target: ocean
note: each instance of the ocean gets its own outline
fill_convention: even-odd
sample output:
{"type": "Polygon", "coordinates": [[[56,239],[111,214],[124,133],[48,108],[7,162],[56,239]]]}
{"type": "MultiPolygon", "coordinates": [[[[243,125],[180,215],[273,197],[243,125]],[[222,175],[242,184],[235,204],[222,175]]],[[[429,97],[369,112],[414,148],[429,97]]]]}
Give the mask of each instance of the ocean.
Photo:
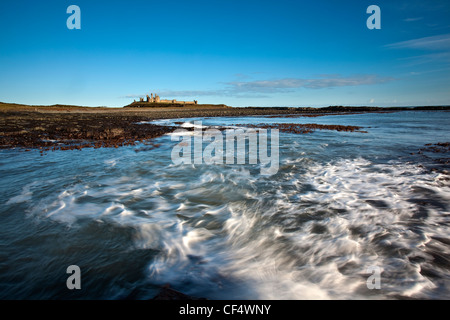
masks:
{"type": "Polygon", "coordinates": [[[267,176],[261,173],[261,163],[174,164],[171,157],[173,149],[178,143],[171,134],[156,138],[154,147],[140,146],[48,152],[41,156],[38,150],[0,150],[0,299],[152,299],[165,284],[190,296],[214,299],[450,299],[450,188],[448,154],[432,152],[431,147],[450,141],[450,113],[438,111],[406,111],[393,113],[373,113],[308,117],[232,117],[159,120],[153,123],[167,125],[183,122],[187,128],[196,121],[208,127],[268,123],[310,123],[361,126],[365,132],[318,130],[303,135],[279,131],[279,166],[276,173],[267,176]],[[69,290],[67,268],[72,265],[79,266],[81,289],[69,290]]]}

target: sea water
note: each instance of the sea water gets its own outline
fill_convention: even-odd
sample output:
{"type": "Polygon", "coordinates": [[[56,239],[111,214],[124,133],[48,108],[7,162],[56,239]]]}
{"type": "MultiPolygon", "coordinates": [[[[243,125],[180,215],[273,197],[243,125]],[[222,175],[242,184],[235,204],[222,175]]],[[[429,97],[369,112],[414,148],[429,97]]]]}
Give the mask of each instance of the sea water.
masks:
{"type": "Polygon", "coordinates": [[[188,295],[210,299],[392,299],[413,298],[450,299],[450,184],[447,165],[438,160],[449,154],[417,153],[427,143],[450,142],[450,112],[405,112],[322,116],[317,118],[255,117],[199,118],[154,121],[157,125],[183,122],[187,128],[197,120],[210,127],[266,123],[311,123],[361,126],[367,133],[318,130],[308,134],[279,133],[279,171],[273,175],[262,175],[257,164],[172,164],[171,151],[177,143],[168,135],[155,139],[158,148],[127,147],[48,152],[42,157],[38,151],[0,150],[0,299],[151,299],[165,283],[188,295]],[[81,269],[81,290],[68,290],[66,268],[75,264],[81,269]],[[373,269],[379,270],[379,289],[367,285],[373,269]]]}

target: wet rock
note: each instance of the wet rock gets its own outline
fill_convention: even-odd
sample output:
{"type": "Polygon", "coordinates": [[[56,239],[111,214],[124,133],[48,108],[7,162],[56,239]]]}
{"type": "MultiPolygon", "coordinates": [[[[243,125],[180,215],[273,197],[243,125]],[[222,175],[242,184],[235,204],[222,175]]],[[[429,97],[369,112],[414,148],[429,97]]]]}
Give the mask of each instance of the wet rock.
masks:
{"type": "Polygon", "coordinates": [[[264,123],[259,124],[236,124],[236,126],[241,126],[250,128],[273,129],[277,129],[282,132],[301,134],[311,133],[317,130],[331,130],[349,132],[356,132],[367,133],[367,131],[361,131],[362,127],[356,126],[332,125],[310,124],[283,123],[270,124],[264,123]]]}
{"type": "Polygon", "coordinates": [[[165,284],[160,290],[160,292],[151,300],[207,300],[204,298],[198,298],[187,295],[175,290],[171,288],[169,284],[165,284]]]}
{"type": "Polygon", "coordinates": [[[86,148],[115,147],[129,145],[135,145],[137,141],[149,140],[173,131],[176,128],[149,124],[139,124],[140,121],[148,121],[148,117],[138,116],[124,116],[120,114],[111,115],[98,113],[78,114],[29,114],[25,113],[18,115],[5,112],[0,120],[0,124],[3,129],[0,138],[0,148],[23,148],[27,150],[33,149],[56,150],[70,150],[86,148]]]}

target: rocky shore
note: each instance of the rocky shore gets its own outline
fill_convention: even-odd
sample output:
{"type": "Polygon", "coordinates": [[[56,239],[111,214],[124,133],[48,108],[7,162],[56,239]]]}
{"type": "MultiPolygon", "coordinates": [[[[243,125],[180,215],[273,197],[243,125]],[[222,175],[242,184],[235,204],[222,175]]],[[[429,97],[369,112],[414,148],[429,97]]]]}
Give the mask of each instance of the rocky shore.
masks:
{"type": "Polygon", "coordinates": [[[310,124],[283,123],[278,123],[272,124],[263,123],[259,124],[236,124],[236,126],[241,126],[250,128],[273,129],[277,129],[282,132],[300,134],[312,133],[316,130],[330,130],[346,132],[356,132],[367,133],[367,131],[362,131],[362,127],[356,126],[332,125],[310,124]]]}
{"type": "Polygon", "coordinates": [[[140,116],[102,113],[47,113],[25,112],[9,112],[1,114],[0,121],[0,149],[22,148],[26,150],[39,149],[43,152],[51,150],[69,150],[86,148],[115,147],[130,145],[134,145],[139,142],[145,142],[175,130],[175,127],[160,126],[149,124],[138,124],[142,121],[148,121],[148,117],[140,116]]]}
{"type": "MultiPolygon", "coordinates": [[[[117,108],[69,106],[65,105],[37,106],[0,103],[0,149],[23,148],[24,150],[39,149],[42,153],[51,150],[69,150],[86,148],[117,147],[127,145],[134,145],[140,142],[151,143],[152,139],[173,131],[176,127],[160,126],[143,122],[159,119],[190,118],[195,117],[253,116],[312,117],[327,115],[337,115],[372,112],[397,112],[411,110],[429,111],[436,110],[450,111],[450,107],[385,108],[369,107],[349,107],[305,108],[276,107],[270,108],[251,107],[245,108],[234,108],[221,105],[204,105],[198,106],[192,105],[180,107],[174,106],[159,107],[156,105],[150,108],[138,107],[117,108]]],[[[263,128],[277,128],[282,131],[296,133],[307,133],[317,130],[358,131],[362,133],[361,128],[333,125],[326,126],[314,124],[303,125],[289,124],[274,126],[266,124],[263,128]]]]}

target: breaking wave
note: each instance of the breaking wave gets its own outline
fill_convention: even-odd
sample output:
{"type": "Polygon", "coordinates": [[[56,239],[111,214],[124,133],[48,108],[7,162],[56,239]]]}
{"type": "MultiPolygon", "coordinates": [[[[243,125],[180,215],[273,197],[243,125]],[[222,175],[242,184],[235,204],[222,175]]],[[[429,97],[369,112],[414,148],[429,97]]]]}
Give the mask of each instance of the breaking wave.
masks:
{"type": "MultiPolygon", "coordinates": [[[[147,262],[146,278],[148,282],[159,285],[169,283],[186,293],[210,298],[255,299],[313,299],[427,297],[450,292],[448,279],[450,243],[449,215],[450,187],[446,176],[438,173],[429,173],[417,165],[400,163],[376,164],[362,158],[338,160],[323,164],[302,158],[288,161],[281,167],[276,179],[258,177],[242,166],[188,166],[181,175],[179,166],[169,166],[161,172],[141,171],[139,181],[130,175],[114,179],[107,177],[89,184],[76,184],[62,191],[52,200],[45,198],[30,211],[33,215],[53,219],[80,229],[85,219],[119,225],[133,230],[133,249],[149,249],[158,253],[147,262]],[[368,290],[366,283],[371,266],[382,269],[380,290],[368,290]]],[[[23,193],[9,201],[23,201],[29,199],[32,186],[24,188],[23,193]]],[[[118,159],[110,162],[114,167],[122,165],[118,159]]]]}

